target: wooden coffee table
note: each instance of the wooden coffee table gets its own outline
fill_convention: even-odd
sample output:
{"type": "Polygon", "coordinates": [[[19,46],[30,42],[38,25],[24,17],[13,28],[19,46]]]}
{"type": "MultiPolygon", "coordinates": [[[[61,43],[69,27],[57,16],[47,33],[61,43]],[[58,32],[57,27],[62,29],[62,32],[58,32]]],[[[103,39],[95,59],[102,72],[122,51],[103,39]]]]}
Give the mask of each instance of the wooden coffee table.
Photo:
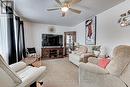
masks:
{"type": "Polygon", "coordinates": [[[44,66],[42,61],[40,60],[38,60],[34,62],[33,61],[32,66],[37,67],[44,66]]]}
{"type": "Polygon", "coordinates": [[[26,63],[28,65],[34,66],[35,67],[39,67],[43,65],[41,59],[41,58],[28,57],[22,60],[22,61],[26,63]]]}

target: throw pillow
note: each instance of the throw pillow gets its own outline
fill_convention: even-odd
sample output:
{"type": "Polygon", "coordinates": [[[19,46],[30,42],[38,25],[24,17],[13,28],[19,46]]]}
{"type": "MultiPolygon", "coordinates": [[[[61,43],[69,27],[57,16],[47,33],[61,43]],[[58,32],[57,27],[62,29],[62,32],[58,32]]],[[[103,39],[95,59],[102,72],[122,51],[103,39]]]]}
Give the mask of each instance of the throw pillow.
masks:
{"type": "Polygon", "coordinates": [[[94,51],[94,54],[97,58],[100,54],[100,51],[94,51]]]}
{"type": "Polygon", "coordinates": [[[93,45],[92,50],[99,51],[100,51],[101,46],[94,46],[93,45]]]}
{"type": "Polygon", "coordinates": [[[101,58],[100,60],[99,58],[98,66],[99,66],[105,69],[108,64],[109,64],[110,60],[110,59],[105,58],[101,58]]]}

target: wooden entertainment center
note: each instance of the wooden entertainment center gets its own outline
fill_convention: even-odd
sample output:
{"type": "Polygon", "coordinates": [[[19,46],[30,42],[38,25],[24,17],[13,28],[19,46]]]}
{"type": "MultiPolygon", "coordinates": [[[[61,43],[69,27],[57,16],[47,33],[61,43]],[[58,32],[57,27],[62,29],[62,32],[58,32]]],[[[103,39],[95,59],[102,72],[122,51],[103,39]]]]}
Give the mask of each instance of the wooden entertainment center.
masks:
{"type": "Polygon", "coordinates": [[[63,47],[51,47],[47,48],[41,48],[42,59],[43,58],[63,58],[63,47]]]}

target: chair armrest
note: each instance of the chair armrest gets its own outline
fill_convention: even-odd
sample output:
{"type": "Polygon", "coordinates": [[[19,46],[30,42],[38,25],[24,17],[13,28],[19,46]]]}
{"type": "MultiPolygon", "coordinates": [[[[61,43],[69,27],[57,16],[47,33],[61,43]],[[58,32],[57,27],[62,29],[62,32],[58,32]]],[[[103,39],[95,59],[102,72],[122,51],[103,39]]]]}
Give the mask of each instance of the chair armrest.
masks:
{"type": "Polygon", "coordinates": [[[26,67],[26,63],[22,62],[19,62],[9,65],[11,69],[15,71],[16,72],[17,72],[22,69],[26,67]]]}
{"type": "Polygon", "coordinates": [[[105,69],[102,68],[94,64],[90,63],[80,63],[79,68],[83,70],[81,71],[85,70],[83,71],[88,72],[98,74],[109,74],[109,72],[105,69]]]}
{"type": "Polygon", "coordinates": [[[99,67],[96,65],[90,63],[84,64],[86,63],[81,63],[79,67],[80,67],[79,74],[79,86],[82,87],[127,87],[123,81],[117,77],[108,73],[108,71],[104,69],[99,67]],[[109,83],[111,84],[108,84],[109,83]]]}
{"type": "Polygon", "coordinates": [[[88,60],[89,63],[92,63],[97,65],[99,61],[99,58],[93,57],[89,57],[88,60]]]}

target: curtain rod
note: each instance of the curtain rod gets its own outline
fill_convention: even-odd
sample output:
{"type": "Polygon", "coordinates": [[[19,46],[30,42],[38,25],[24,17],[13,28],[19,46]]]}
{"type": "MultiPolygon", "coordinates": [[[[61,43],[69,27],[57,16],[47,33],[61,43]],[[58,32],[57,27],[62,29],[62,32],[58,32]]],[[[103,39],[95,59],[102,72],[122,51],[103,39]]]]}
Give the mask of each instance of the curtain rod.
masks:
{"type": "MultiPolygon", "coordinates": [[[[10,8],[12,8],[13,11],[13,14],[14,16],[19,16],[17,14],[15,14],[17,12],[14,10],[14,8],[10,7],[10,8]],[[14,13],[15,12],[15,13],[14,13]]],[[[3,3],[3,1],[2,0],[0,0],[1,3],[1,5],[3,4],[4,6],[8,6],[7,5],[3,3]]],[[[10,9],[6,8],[11,11],[10,9]]],[[[14,2],[12,1],[12,2],[14,2]]],[[[2,8],[2,6],[1,7],[2,8]]],[[[9,7],[9,6],[8,7],[9,7]]]]}

